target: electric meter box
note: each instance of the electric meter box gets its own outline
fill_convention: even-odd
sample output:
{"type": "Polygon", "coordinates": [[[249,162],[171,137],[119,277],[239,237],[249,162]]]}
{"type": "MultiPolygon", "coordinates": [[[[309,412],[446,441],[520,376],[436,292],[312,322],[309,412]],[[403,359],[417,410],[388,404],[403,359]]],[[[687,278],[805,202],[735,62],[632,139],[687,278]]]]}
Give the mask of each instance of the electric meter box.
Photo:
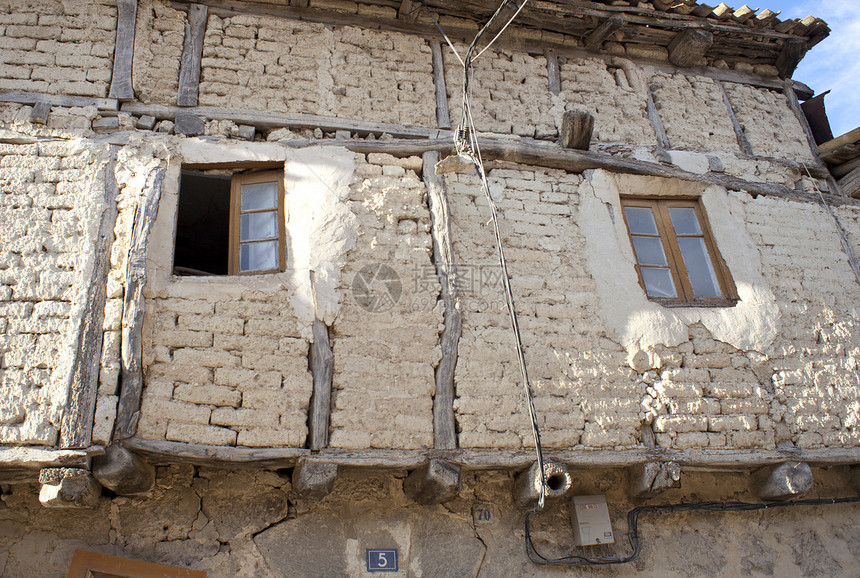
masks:
{"type": "Polygon", "coordinates": [[[614,539],[608,509],[604,495],[593,495],[591,496],[574,496],[570,502],[570,509],[571,521],[574,532],[575,546],[586,546],[606,544],[614,544],[614,539]]]}

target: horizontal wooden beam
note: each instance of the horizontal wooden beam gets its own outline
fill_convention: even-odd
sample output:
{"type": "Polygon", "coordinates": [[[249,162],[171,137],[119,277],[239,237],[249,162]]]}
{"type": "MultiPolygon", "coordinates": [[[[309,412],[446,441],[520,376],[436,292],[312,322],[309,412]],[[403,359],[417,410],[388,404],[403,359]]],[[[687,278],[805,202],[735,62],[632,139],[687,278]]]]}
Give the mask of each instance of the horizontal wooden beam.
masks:
{"type": "MultiPolygon", "coordinates": [[[[465,470],[518,469],[526,468],[534,462],[534,452],[527,450],[510,451],[453,449],[449,450],[384,450],[380,449],[358,450],[325,449],[312,454],[310,450],[297,448],[246,448],[145,440],[135,438],[124,441],[123,446],[147,457],[154,463],[167,463],[180,462],[204,465],[239,467],[246,466],[274,468],[293,467],[301,457],[307,462],[328,463],[346,467],[411,469],[424,464],[430,459],[440,459],[460,466],[465,470]]],[[[675,461],[683,467],[725,470],[742,470],[790,461],[800,461],[819,466],[860,464],[860,448],[804,449],[795,448],[788,450],[722,450],[718,449],[684,450],[644,449],[599,451],[544,449],[545,460],[582,468],[616,468],[651,462],[675,461]]]]}
{"type": "Polygon", "coordinates": [[[790,38],[785,41],[783,48],[777,59],[776,64],[777,69],[781,78],[791,78],[798,65],[805,55],[808,49],[807,40],[800,38],[790,38]]]}
{"type": "Polygon", "coordinates": [[[600,48],[605,41],[615,32],[623,27],[626,21],[624,15],[616,14],[607,19],[594,30],[587,35],[584,40],[584,44],[587,48],[596,49],[600,48]]]}
{"type": "Polygon", "coordinates": [[[95,106],[98,110],[113,111],[118,110],[119,102],[117,99],[112,99],[75,96],[58,95],[20,91],[13,91],[0,94],[0,102],[10,102],[28,105],[34,105],[38,103],[48,103],[54,107],[80,107],[95,106]]]}
{"type": "Polygon", "coordinates": [[[137,116],[148,115],[161,119],[175,119],[178,114],[192,114],[212,120],[231,120],[237,124],[251,125],[264,130],[283,127],[308,128],[319,128],[325,131],[345,130],[363,133],[386,133],[395,137],[428,138],[437,138],[444,131],[384,123],[380,123],[296,113],[284,113],[200,106],[196,107],[180,107],[161,105],[150,105],[138,103],[123,103],[121,111],[137,116]]]}

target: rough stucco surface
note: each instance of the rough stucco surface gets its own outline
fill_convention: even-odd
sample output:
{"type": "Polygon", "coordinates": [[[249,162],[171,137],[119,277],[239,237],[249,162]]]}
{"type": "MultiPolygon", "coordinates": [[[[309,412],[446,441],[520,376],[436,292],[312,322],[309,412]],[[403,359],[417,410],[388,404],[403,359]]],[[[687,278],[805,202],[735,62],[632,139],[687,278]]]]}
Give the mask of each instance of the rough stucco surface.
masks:
{"type": "MultiPolygon", "coordinates": [[[[529,562],[523,547],[524,510],[513,503],[512,472],[466,472],[460,494],[441,505],[417,506],[401,490],[405,472],[342,471],[331,494],[319,501],[297,498],[287,477],[270,471],[199,469],[189,466],[158,467],[156,486],[150,498],[101,498],[96,508],[88,510],[60,510],[41,508],[36,487],[24,484],[4,487],[0,511],[0,572],[5,576],[64,576],[75,548],[204,570],[212,577],[375,576],[365,570],[365,548],[398,548],[399,576],[535,576],[539,575],[682,576],[738,575],[785,576],[853,576],[860,562],[860,529],[857,524],[858,505],[770,509],[757,512],[694,512],[643,514],[639,524],[641,554],[634,563],[597,569],[540,567],[529,562]],[[475,519],[474,508],[489,512],[489,519],[475,519]]],[[[574,495],[606,494],[617,544],[607,548],[613,556],[628,553],[626,511],[643,503],[677,503],[692,492],[698,499],[756,501],[746,473],[686,474],[683,487],[648,502],[626,498],[627,476],[623,470],[576,472],[574,495]]],[[[595,549],[574,547],[567,499],[548,502],[545,511],[532,517],[531,529],[536,548],[549,558],[570,553],[596,555],[595,549]]],[[[846,469],[815,470],[815,497],[844,496],[846,469]]]]}
{"type": "Polygon", "coordinates": [[[57,0],[37,1],[1,0],[0,5],[0,90],[22,90],[48,93],[102,97],[106,94],[111,75],[116,23],[116,3],[110,0],[87,2],[64,2],[57,0]]]}
{"type": "Polygon", "coordinates": [[[787,97],[780,92],[733,83],[725,83],[725,88],[738,120],[751,145],[754,154],[761,156],[783,158],[810,162],[813,158],[805,134],[797,118],[788,106],[787,97]]]}
{"type": "Polygon", "coordinates": [[[91,248],[97,234],[103,204],[106,155],[104,146],[86,146],[79,141],[20,145],[0,145],[0,250],[0,377],[2,384],[0,399],[0,443],[51,444],[55,442],[59,419],[68,394],[73,356],[77,350],[76,338],[93,264],[91,248]]]}
{"type": "Polygon", "coordinates": [[[213,15],[209,17],[205,36],[200,87],[200,105],[314,114],[397,124],[435,126],[435,104],[430,47],[419,37],[359,29],[245,15],[222,19],[213,15]]]}
{"type": "Polygon", "coordinates": [[[434,368],[440,358],[439,341],[441,310],[436,306],[440,288],[431,259],[430,219],[424,186],[415,172],[421,170],[421,160],[416,157],[399,160],[388,155],[372,154],[357,157],[356,178],[350,189],[349,204],[359,223],[359,236],[343,270],[341,292],[344,296],[341,309],[334,321],[331,334],[335,361],[334,368],[330,446],[344,448],[426,448],[433,446],[432,403],[435,392],[434,368]]]}
{"type": "Polygon", "coordinates": [[[673,149],[685,149],[715,151],[739,152],[737,138],[721,94],[714,81],[710,79],[690,77],[680,74],[657,73],[651,79],[651,83],[655,104],[660,113],[669,140],[673,149]]]}
{"type": "Polygon", "coordinates": [[[635,65],[629,63],[629,69],[635,78],[631,79],[621,67],[607,65],[603,60],[586,58],[576,59],[559,58],[562,96],[566,102],[565,108],[585,111],[594,115],[595,121],[593,139],[599,143],[620,142],[635,144],[651,144],[654,140],[654,134],[648,122],[645,110],[647,95],[635,65]]]}

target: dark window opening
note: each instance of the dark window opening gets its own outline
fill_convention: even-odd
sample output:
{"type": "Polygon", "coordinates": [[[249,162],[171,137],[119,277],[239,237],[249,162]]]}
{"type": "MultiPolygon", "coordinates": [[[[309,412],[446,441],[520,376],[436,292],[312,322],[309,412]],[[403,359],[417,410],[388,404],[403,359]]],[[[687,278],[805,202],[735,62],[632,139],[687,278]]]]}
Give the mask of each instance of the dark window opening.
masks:
{"type": "Polygon", "coordinates": [[[174,258],[174,275],[228,275],[230,237],[229,235],[231,175],[205,173],[194,171],[182,171],[180,184],[174,258]]]}

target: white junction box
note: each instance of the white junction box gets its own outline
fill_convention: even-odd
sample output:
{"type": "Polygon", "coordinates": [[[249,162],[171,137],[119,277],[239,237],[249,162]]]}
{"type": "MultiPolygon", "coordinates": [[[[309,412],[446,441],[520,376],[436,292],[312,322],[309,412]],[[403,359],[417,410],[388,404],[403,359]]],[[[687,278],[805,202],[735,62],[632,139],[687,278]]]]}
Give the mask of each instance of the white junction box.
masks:
{"type": "Polygon", "coordinates": [[[592,495],[590,496],[575,496],[571,499],[570,506],[571,521],[574,532],[575,546],[587,546],[615,543],[605,497],[604,495],[592,495]]]}

